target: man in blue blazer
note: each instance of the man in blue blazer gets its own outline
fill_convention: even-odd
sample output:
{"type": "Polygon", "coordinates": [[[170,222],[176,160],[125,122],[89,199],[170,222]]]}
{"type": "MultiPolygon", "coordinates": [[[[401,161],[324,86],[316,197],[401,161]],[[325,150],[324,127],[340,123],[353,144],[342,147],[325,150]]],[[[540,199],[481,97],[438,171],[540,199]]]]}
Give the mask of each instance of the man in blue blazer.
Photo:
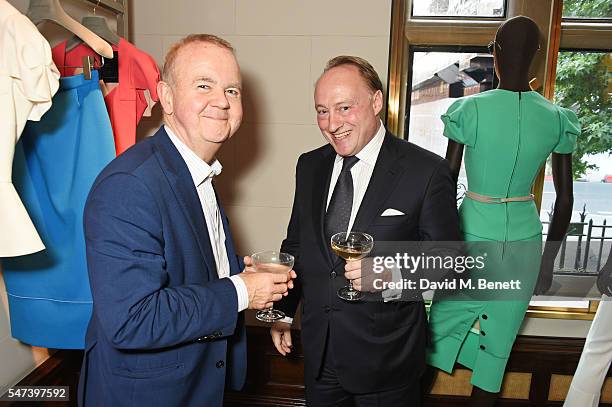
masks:
{"type": "Polygon", "coordinates": [[[212,178],[222,170],[215,157],[219,149],[238,129],[242,116],[240,71],[230,43],[212,35],[190,35],[173,46],[166,57],[162,81],[157,85],[166,124],[152,137],[136,145],[111,162],[97,178],[88,197],[84,217],[88,264],[94,307],[86,338],[86,347],[79,387],[79,406],[222,406],[224,386],[240,388],[244,382],[246,369],[246,349],[242,310],[247,308],[262,309],[281,299],[291,286],[293,274],[254,273],[248,257],[243,261],[236,256],[227,219],[214,191],[212,178]]]}

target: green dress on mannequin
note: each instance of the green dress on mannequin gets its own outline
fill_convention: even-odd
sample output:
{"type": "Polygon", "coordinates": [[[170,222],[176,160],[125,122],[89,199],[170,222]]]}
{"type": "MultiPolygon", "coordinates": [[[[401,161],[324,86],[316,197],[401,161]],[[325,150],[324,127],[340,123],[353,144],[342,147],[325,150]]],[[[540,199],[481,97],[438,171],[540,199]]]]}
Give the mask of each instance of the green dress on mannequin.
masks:
{"type": "MultiPolygon", "coordinates": [[[[556,106],[536,92],[517,92],[501,89],[494,89],[483,93],[456,100],[442,117],[445,126],[444,135],[455,142],[465,145],[465,161],[469,191],[486,197],[505,198],[529,196],[534,181],[541,167],[552,152],[567,154],[574,151],[580,130],[578,119],[573,111],[556,106]]],[[[428,355],[428,364],[451,373],[456,361],[473,370],[471,384],[489,392],[500,391],[506,365],[512,346],[529,304],[529,300],[503,301],[466,300],[461,292],[455,297],[433,302],[430,312],[431,343],[428,355]],[[471,328],[478,319],[480,330],[471,328]]],[[[496,244],[499,250],[489,253],[488,264],[495,264],[495,273],[509,279],[520,269],[523,282],[523,289],[533,290],[539,273],[542,238],[542,227],[534,200],[500,203],[489,203],[466,197],[459,210],[462,231],[465,241],[493,241],[518,244],[496,244]]]]}

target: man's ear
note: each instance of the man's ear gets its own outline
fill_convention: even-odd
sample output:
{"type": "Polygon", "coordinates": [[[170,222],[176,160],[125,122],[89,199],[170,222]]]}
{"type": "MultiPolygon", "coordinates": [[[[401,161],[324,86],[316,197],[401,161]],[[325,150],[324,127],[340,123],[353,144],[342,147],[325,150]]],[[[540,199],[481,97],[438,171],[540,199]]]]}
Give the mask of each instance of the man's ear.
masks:
{"type": "Polygon", "coordinates": [[[173,103],[173,96],[172,87],[167,83],[163,81],[159,81],[157,85],[157,92],[163,110],[166,115],[170,115],[174,112],[173,103]]]}
{"type": "Polygon", "coordinates": [[[372,103],[375,115],[379,115],[382,109],[383,105],[383,96],[381,91],[379,90],[378,90],[374,93],[372,103]]]}

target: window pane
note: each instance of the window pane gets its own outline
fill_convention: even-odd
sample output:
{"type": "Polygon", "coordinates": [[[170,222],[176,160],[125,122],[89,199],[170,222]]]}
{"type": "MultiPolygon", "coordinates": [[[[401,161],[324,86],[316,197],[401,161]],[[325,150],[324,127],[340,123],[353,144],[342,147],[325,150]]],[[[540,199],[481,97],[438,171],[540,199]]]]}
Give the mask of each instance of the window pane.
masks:
{"type": "MultiPolygon", "coordinates": [[[[595,280],[595,276],[606,261],[609,254],[612,237],[612,162],[610,155],[612,151],[612,108],[610,72],[612,71],[612,53],[578,52],[559,52],[555,90],[555,104],[572,109],[577,115],[583,129],[577,141],[577,149],[572,156],[574,205],[564,253],[558,256],[555,266],[555,273],[595,280]],[[602,236],[605,243],[601,250],[602,236]]],[[[555,191],[552,178],[550,159],[547,164],[540,216],[546,231],[554,209],[555,191]]]]}
{"type": "MultiPolygon", "coordinates": [[[[559,56],[555,102],[562,106],[571,108],[577,112],[584,130],[578,142],[578,150],[574,157],[575,176],[591,182],[575,181],[574,186],[575,202],[571,228],[572,232],[563,256],[559,256],[556,266],[556,272],[579,274],[581,278],[591,273],[590,281],[594,282],[594,274],[607,258],[611,240],[608,240],[601,253],[597,250],[601,245],[594,237],[606,236],[612,239],[612,208],[609,204],[612,200],[612,160],[609,155],[612,151],[612,136],[610,124],[612,120],[612,85],[609,80],[612,69],[612,54],[563,52],[559,56]],[[586,263],[584,262],[587,241],[591,241],[586,263]],[[586,216],[580,213],[586,203],[586,216]],[[587,233],[592,220],[591,234],[587,233]]],[[[490,55],[482,53],[434,52],[413,52],[410,112],[406,125],[405,133],[410,141],[442,156],[446,153],[447,139],[442,136],[443,124],[440,117],[456,98],[485,91],[494,87],[493,59],[490,55]]],[[[541,215],[546,234],[552,204],[555,198],[550,165],[547,166],[541,215]]],[[[568,301],[555,305],[583,309],[588,308],[588,301],[568,301]]],[[[463,167],[459,179],[459,193],[465,190],[467,183],[463,167]]],[[[533,305],[552,305],[533,302],[533,305]]]]}
{"type": "Polygon", "coordinates": [[[413,0],[413,16],[445,16],[468,17],[501,17],[505,15],[504,10],[504,0],[413,0]]]}
{"type": "Polygon", "coordinates": [[[563,5],[563,17],[568,18],[612,18],[612,1],[608,0],[564,0],[563,5]]]}
{"type": "MultiPolygon", "coordinates": [[[[494,70],[492,56],[486,53],[430,52],[413,52],[412,88],[409,120],[405,123],[410,126],[405,131],[409,140],[414,143],[444,157],[446,152],[447,138],[443,137],[443,122],[439,119],[456,98],[489,90],[493,87],[494,70]]],[[[467,184],[463,165],[459,176],[460,192],[467,184]]]]}

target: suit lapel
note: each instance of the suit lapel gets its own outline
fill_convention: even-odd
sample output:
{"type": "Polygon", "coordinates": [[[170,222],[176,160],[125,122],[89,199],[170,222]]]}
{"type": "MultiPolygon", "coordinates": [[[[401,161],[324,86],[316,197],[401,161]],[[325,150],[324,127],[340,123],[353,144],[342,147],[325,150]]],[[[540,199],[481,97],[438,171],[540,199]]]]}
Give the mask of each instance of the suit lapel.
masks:
{"type": "Polygon", "coordinates": [[[395,141],[394,136],[387,132],[380,151],[369,183],[354,222],[352,229],[354,231],[366,232],[369,226],[375,218],[386,200],[395,187],[403,170],[404,163],[398,159],[397,151],[393,145],[395,141]]]}
{"type": "Polygon", "coordinates": [[[313,219],[315,232],[318,232],[318,238],[320,246],[325,258],[331,263],[333,262],[330,251],[330,243],[326,241],[324,229],[324,223],[327,201],[332,173],[336,155],[331,146],[322,152],[321,164],[314,172],[312,201],[313,207],[313,219]]]}
{"type": "Polygon", "coordinates": [[[155,136],[156,153],[162,170],[166,176],[183,213],[188,220],[205,262],[209,279],[218,279],[218,275],[207,227],[202,208],[193,180],[187,166],[162,126],[155,136]]]}

